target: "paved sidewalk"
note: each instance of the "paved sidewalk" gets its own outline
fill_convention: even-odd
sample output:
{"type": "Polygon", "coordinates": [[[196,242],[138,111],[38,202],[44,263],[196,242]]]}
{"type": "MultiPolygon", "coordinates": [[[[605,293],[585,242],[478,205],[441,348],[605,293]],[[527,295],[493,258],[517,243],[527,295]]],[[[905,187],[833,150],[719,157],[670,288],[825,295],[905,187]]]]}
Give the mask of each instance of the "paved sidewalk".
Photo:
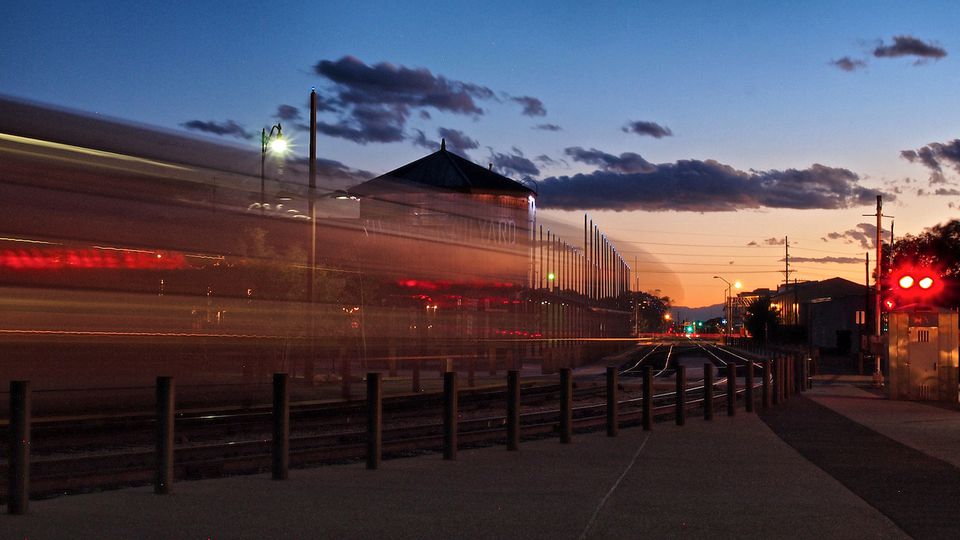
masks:
{"type": "Polygon", "coordinates": [[[956,505],[960,498],[960,470],[956,465],[960,456],[960,448],[955,444],[960,426],[960,413],[938,405],[886,400],[881,394],[841,384],[819,386],[806,397],[794,398],[783,406],[763,413],[762,417],[771,429],[808,459],[889,518],[914,538],[960,538],[960,528],[956,516],[956,505]]]}
{"type": "MultiPolygon", "coordinates": [[[[147,487],[31,502],[29,516],[0,515],[0,538],[63,538],[548,538],[552,539],[669,537],[714,538],[905,538],[906,533],[867,502],[781,440],[758,416],[739,410],[734,418],[720,410],[715,420],[707,423],[691,414],[683,428],[661,422],[649,433],[636,428],[622,430],[620,438],[607,438],[604,433],[577,434],[569,446],[552,439],[523,443],[520,452],[507,452],[502,446],[460,452],[458,461],[446,462],[436,455],[386,461],[380,471],[366,471],[361,464],[293,470],[289,481],[273,481],[265,475],[176,483],[170,496],[157,496],[147,487]]],[[[781,407],[785,411],[794,402],[811,400],[797,397],[781,407]]],[[[940,501],[952,509],[956,502],[940,501]]]]}

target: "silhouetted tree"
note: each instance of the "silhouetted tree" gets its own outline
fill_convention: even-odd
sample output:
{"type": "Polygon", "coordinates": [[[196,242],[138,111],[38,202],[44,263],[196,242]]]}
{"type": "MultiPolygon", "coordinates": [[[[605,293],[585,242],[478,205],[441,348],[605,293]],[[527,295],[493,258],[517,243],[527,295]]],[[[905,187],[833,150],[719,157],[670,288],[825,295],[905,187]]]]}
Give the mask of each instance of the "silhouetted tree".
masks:
{"type": "Polygon", "coordinates": [[[745,325],[754,340],[761,342],[766,342],[767,337],[774,334],[779,323],[778,310],[771,305],[770,297],[760,297],[750,303],[747,308],[745,320],[745,325]]]}
{"type": "Polygon", "coordinates": [[[659,332],[663,330],[664,326],[664,316],[669,310],[671,301],[669,297],[661,297],[645,292],[640,291],[631,293],[633,303],[632,310],[636,318],[635,322],[637,329],[641,332],[659,332]]]}
{"type": "Polygon", "coordinates": [[[935,268],[941,273],[946,284],[946,289],[938,304],[944,307],[960,307],[960,220],[954,219],[942,224],[936,225],[915,236],[909,234],[893,243],[893,267],[905,264],[928,266],[935,268]]]}

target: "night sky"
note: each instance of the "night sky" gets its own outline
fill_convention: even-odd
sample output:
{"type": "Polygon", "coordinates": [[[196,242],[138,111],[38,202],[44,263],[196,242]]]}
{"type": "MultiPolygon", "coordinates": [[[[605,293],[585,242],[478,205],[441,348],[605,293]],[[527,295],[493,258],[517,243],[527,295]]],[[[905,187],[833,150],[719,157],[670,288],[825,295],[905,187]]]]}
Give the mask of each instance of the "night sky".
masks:
{"type": "Polygon", "coordinates": [[[612,237],[631,266],[638,262],[640,288],[672,296],[679,305],[720,304],[727,286],[712,276],[741,280],[747,288],[774,287],[782,279],[784,236],[788,238],[798,280],[838,277],[864,281],[863,255],[872,249],[875,197],[883,194],[886,213],[894,215],[896,234],[914,233],[960,214],[960,110],[957,106],[960,2],[939,2],[651,2],[435,2],[30,2],[13,0],[0,21],[0,94],[228,141],[259,153],[259,130],[279,121],[305,156],[308,136],[303,127],[311,87],[320,93],[320,157],[338,162],[345,174],[376,176],[436,149],[442,136],[450,149],[513,178],[536,180],[542,217],[555,223],[581,224],[585,212],[612,237]]]}

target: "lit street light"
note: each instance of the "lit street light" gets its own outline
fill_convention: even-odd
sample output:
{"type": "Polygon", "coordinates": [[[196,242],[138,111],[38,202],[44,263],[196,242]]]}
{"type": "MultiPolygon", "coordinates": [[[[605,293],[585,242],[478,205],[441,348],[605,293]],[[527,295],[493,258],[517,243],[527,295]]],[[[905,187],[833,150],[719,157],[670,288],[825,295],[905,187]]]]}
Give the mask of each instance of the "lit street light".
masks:
{"type": "Polygon", "coordinates": [[[732,305],[731,288],[734,287],[739,289],[743,286],[739,280],[732,283],[720,276],[713,276],[714,279],[720,279],[728,285],[725,300],[725,308],[727,323],[726,337],[725,340],[728,344],[732,331],[732,305]]]}
{"type": "Polygon", "coordinates": [[[265,128],[262,129],[261,140],[261,172],[260,177],[261,182],[260,205],[261,214],[264,214],[265,200],[265,160],[268,148],[273,154],[282,155],[287,149],[287,142],[283,137],[281,123],[271,126],[269,134],[265,128]]]}

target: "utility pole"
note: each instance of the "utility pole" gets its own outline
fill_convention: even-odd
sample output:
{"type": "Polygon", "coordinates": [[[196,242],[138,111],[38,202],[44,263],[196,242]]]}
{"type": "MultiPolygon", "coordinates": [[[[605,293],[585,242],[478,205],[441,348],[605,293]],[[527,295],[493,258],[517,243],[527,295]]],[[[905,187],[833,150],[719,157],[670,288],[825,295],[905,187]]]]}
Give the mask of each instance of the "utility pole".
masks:
{"type": "Polygon", "coordinates": [[[308,201],[308,210],[310,217],[310,246],[308,252],[308,269],[307,302],[310,313],[309,319],[310,325],[310,335],[308,351],[309,358],[305,361],[304,374],[308,386],[313,386],[314,366],[314,361],[316,357],[316,335],[317,331],[315,301],[315,289],[317,260],[316,187],[317,165],[317,93],[313,87],[310,94],[310,131],[309,154],[308,201]]]}
{"type": "Polygon", "coordinates": [[[785,269],[784,271],[785,277],[784,281],[785,285],[789,285],[790,280],[790,276],[789,247],[788,237],[784,237],[785,255],[785,269]]]}
{"type": "Polygon", "coordinates": [[[876,360],[875,369],[873,376],[873,386],[879,388],[883,387],[883,376],[881,370],[881,363],[880,344],[882,328],[881,296],[882,290],[882,217],[894,217],[892,216],[884,216],[882,212],[882,195],[876,195],[876,213],[862,215],[865,217],[876,217],[876,235],[875,239],[876,249],[876,266],[875,299],[874,305],[875,311],[875,334],[876,352],[875,356],[876,360]]]}

